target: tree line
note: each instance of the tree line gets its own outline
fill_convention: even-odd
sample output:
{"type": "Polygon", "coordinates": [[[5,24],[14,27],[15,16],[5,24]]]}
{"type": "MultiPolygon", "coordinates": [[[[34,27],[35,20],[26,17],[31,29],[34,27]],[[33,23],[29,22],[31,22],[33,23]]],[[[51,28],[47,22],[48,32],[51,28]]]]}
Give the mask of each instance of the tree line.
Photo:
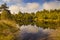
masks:
{"type": "Polygon", "coordinates": [[[60,26],[60,9],[49,10],[45,10],[45,9],[41,11],[37,11],[36,13],[32,12],[33,13],[26,13],[28,12],[24,13],[23,13],[19,11],[19,12],[15,14],[11,14],[10,10],[8,10],[9,6],[8,8],[6,4],[7,3],[3,4],[0,6],[0,12],[1,10],[0,16],[0,20],[13,20],[14,21],[21,26],[24,25],[35,25],[39,27],[48,28],[53,28],[51,29],[59,28],[60,26]]]}

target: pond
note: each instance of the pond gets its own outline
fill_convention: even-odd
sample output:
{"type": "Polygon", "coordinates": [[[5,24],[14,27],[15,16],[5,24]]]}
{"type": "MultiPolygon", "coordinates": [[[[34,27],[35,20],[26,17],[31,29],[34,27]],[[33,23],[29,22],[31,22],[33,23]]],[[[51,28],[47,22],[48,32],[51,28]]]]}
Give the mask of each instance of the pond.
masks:
{"type": "Polygon", "coordinates": [[[30,25],[24,26],[26,25],[22,25],[20,28],[20,37],[19,35],[18,40],[21,40],[19,38],[21,37],[22,40],[48,40],[49,34],[49,33],[53,31],[53,29],[45,29],[38,27],[35,25],[34,26],[30,25]]]}

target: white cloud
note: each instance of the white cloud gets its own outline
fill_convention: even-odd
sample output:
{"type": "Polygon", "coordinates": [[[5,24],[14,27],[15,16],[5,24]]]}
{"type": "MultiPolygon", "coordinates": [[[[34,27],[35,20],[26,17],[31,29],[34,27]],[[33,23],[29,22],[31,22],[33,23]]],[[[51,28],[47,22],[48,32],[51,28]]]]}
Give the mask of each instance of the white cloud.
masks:
{"type": "Polygon", "coordinates": [[[1,0],[5,2],[10,2],[12,0],[1,0]]]}
{"type": "Polygon", "coordinates": [[[25,7],[25,10],[23,11],[28,12],[30,13],[31,12],[36,12],[40,7],[41,6],[37,3],[27,3],[25,7]]]}
{"type": "Polygon", "coordinates": [[[15,2],[19,3],[23,0],[1,0],[4,2],[15,2]]]}
{"type": "Polygon", "coordinates": [[[56,1],[60,1],[60,0],[54,0],[56,1]]]}
{"type": "Polygon", "coordinates": [[[20,4],[12,5],[9,7],[9,11],[10,9],[12,13],[15,12],[16,13],[20,11],[23,12],[30,12],[28,13],[33,12],[35,12],[39,10],[40,9],[40,5],[37,3],[27,3],[24,7],[21,3],[21,6],[20,4]]]}
{"type": "Polygon", "coordinates": [[[26,7],[30,9],[36,9],[40,6],[39,5],[38,3],[27,3],[27,6],[26,7]]]}
{"type": "Polygon", "coordinates": [[[55,2],[51,2],[47,3],[47,2],[43,4],[43,9],[48,9],[46,10],[55,9],[60,9],[60,2],[56,1],[55,2]]]}
{"type": "Polygon", "coordinates": [[[11,13],[16,13],[20,11],[20,7],[16,5],[13,5],[9,7],[9,10],[11,10],[11,13]]]}

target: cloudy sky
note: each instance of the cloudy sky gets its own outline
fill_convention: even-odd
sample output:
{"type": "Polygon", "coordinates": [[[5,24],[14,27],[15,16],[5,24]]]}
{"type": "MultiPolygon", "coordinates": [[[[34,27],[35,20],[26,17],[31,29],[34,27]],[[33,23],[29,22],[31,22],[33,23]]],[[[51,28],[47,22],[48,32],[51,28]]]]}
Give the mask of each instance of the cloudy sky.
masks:
{"type": "Polygon", "coordinates": [[[2,4],[6,2],[9,7],[9,11],[10,9],[12,13],[17,13],[18,11],[25,12],[30,12],[28,13],[33,12],[34,12],[44,9],[48,10],[53,9],[60,9],[60,0],[0,0],[0,4],[2,4]]]}

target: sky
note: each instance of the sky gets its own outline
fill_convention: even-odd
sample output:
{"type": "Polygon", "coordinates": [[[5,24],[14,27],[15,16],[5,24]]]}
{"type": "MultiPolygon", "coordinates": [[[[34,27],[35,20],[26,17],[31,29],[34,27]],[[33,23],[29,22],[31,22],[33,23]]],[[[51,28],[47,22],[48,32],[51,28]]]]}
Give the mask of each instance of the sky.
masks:
{"type": "Polygon", "coordinates": [[[60,0],[0,0],[0,5],[4,3],[7,3],[7,6],[9,6],[9,11],[10,9],[11,13],[18,13],[19,11],[24,12],[28,12],[29,13],[39,11],[44,9],[48,10],[55,9],[60,9],[60,0]]]}

